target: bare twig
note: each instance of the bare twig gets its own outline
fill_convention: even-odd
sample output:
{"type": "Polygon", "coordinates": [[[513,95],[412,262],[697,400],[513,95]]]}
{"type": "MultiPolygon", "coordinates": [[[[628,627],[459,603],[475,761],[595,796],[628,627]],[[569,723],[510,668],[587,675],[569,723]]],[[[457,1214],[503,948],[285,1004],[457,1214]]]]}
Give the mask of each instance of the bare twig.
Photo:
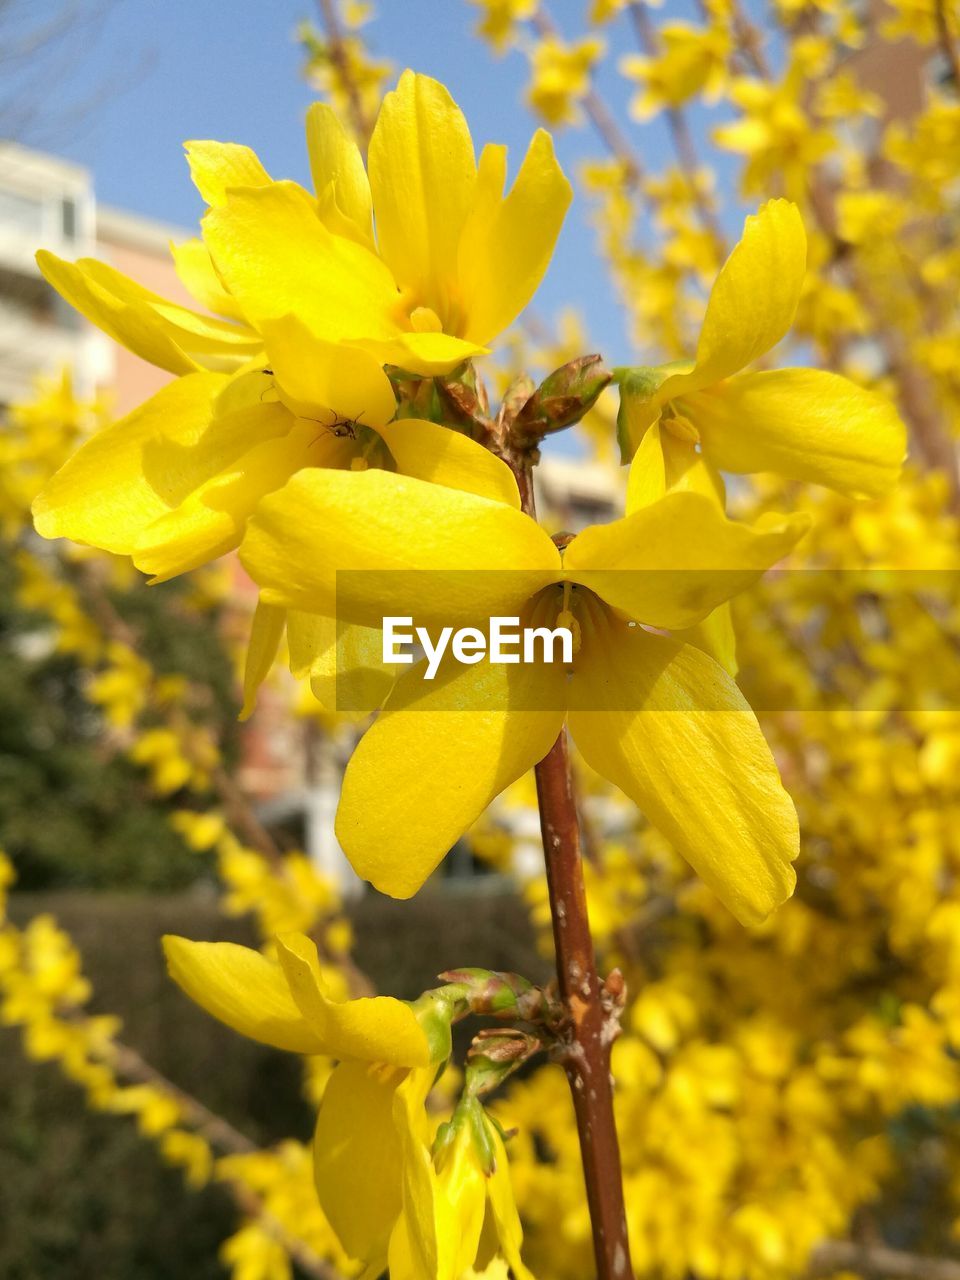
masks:
{"type": "Polygon", "coordinates": [[[851,1271],[871,1280],[960,1280],[960,1261],[915,1254],[877,1245],[861,1245],[854,1242],[831,1242],[822,1243],[814,1252],[810,1265],[809,1276],[814,1277],[829,1276],[838,1271],[851,1271]]]}
{"type": "Polygon", "coordinates": [[[321,19],[327,38],[330,59],[347,97],[353,129],[358,139],[364,144],[369,139],[373,125],[365,110],[359,88],[354,77],[335,0],[317,0],[321,19]]]}

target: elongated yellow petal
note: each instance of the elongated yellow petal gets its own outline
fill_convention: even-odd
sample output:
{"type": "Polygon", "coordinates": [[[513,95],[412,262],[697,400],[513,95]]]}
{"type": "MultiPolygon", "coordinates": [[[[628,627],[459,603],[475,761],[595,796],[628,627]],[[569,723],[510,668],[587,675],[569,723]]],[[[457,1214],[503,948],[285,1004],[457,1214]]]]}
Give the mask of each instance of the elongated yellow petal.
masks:
{"type": "Polygon", "coordinates": [[[244,145],[206,140],[195,140],[184,143],[184,147],[193,181],[205,202],[211,206],[222,204],[225,200],[229,189],[239,187],[257,187],[267,185],[272,180],[253,150],[244,145]]]}
{"type": "Polygon", "coordinates": [[[739,669],[736,647],[736,637],[730,603],[725,601],[700,622],[691,627],[673,632],[672,637],[677,641],[690,644],[700,649],[718,662],[731,677],[736,677],[739,669]]]}
{"type": "Polygon", "coordinates": [[[756,924],[790,896],[796,879],[791,864],[799,849],[797,817],[755,717],[732,680],[719,665],[697,649],[628,626],[594,604],[589,625],[583,625],[583,641],[571,687],[570,727],[576,743],[591,767],[623,790],[743,923],[756,924]]]}
{"type": "Polygon", "coordinates": [[[186,374],[198,369],[199,365],[174,339],[169,328],[145,307],[120,300],[88,279],[80,265],[67,262],[42,249],[37,255],[38,266],[47,281],[68,303],[120,345],[158,367],[175,374],[186,374]]]}
{"type": "Polygon", "coordinates": [[[724,601],[745,589],[790,550],[809,527],[809,518],[801,514],[772,519],[752,526],[726,519],[716,500],[697,492],[668,492],[663,498],[607,525],[588,527],[567,547],[564,557],[565,577],[586,586],[636,621],[671,629],[693,626],[724,601]]]}
{"type": "Polygon", "coordinates": [[[368,163],[381,253],[402,288],[413,290],[418,304],[434,309],[448,332],[459,332],[449,321],[454,299],[458,245],[474,192],[476,173],[474,150],[466,120],[442,83],[408,70],[401,75],[397,89],[385,96],[370,142],[368,163]]]}
{"type": "Polygon", "coordinates": [[[323,1211],[348,1255],[371,1265],[372,1275],[378,1275],[386,1265],[389,1239],[402,1207],[402,1147],[393,1119],[393,1096],[406,1074],[402,1070],[347,1060],[336,1067],[327,1084],[319,1112],[314,1142],[314,1165],[317,1190],[323,1211]]]}
{"type": "MultiPolygon", "coordinates": [[[[292,418],[280,405],[262,406],[284,416],[288,431],[260,441],[224,465],[173,509],[146,527],[136,540],[132,552],[135,564],[158,581],[180,574],[216,558],[239,545],[251,514],[264,495],[280,489],[301,466],[323,464],[327,437],[317,434],[316,425],[292,418]]],[[[255,415],[232,414],[233,419],[255,415]]]]}
{"type": "Polygon", "coordinates": [[[332,341],[353,338],[389,340],[400,336],[402,329],[396,285],[387,267],[369,250],[347,238],[333,235],[318,218],[313,200],[302,188],[291,182],[276,182],[264,187],[232,190],[222,205],[207,212],[203,221],[204,239],[219,272],[246,315],[257,327],[292,313],[318,337],[332,341]]]}
{"type": "Polygon", "coordinates": [[[906,452],[906,431],[893,404],[883,396],[862,388],[845,378],[827,371],[796,368],[742,375],[681,401],[701,435],[704,451],[720,469],[740,473],[767,471],[823,485],[854,496],[879,496],[889,491],[897,481],[906,452]]]}
{"type": "Polygon", "coordinates": [[[238,320],[243,318],[236,302],[224,288],[214,268],[207,248],[198,237],[170,246],[175,268],[181,281],[194,298],[203,306],[219,315],[238,320]]]}
{"type": "Polygon", "coordinates": [[[356,473],[310,469],[299,472],[282,491],[263,500],[250,524],[241,551],[241,559],[269,602],[374,627],[380,627],[384,616],[415,615],[421,625],[459,625],[496,615],[515,615],[534,592],[559,578],[560,555],[542,528],[511,506],[412,478],[375,470],[356,473]]]}
{"type": "Polygon", "coordinates": [[[532,1274],[521,1260],[522,1229],[509,1172],[509,1162],[502,1138],[494,1125],[488,1123],[488,1132],[495,1154],[495,1166],[488,1182],[488,1195],[502,1252],[516,1280],[533,1280],[532,1274]]]}
{"type": "Polygon", "coordinates": [[[371,353],[381,363],[395,365],[402,369],[428,376],[442,375],[466,360],[489,351],[485,346],[441,332],[405,332],[392,339],[367,339],[360,337],[352,340],[353,344],[371,353]]]}
{"type": "Polygon", "coordinates": [[[393,417],[396,411],[396,399],[389,380],[374,357],[361,350],[317,338],[296,316],[289,315],[277,320],[264,322],[262,329],[268,359],[284,401],[296,412],[307,418],[320,416],[319,411],[328,411],[335,419],[360,421],[365,425],[379,428],[393,417]]]}
{"type": "Polygon", "coordinates": [[[658,421],[644,434],[629,469],[625,511],[628,515],[657,500],[670,490],[699,493],[714,500],[723,511],[725,500],[724,484],[716,469],[691,442],[679,438],[658,421]]]}
{"type": "Polygon", "coordinates": [[[402,419],[379,429],[395,461],[400,473],[488,498],[520,509],[520,497],[515,478],[509,467],[481,444],[458,432],[425,420],[402,419]]]}
{"type": "Polygon", "coordinates": [[[243,685],[244,699],[240,719],[245,720],[251,715],[255,707],[259,688],[268,675],[275,661],[283,635],[286,619],[286,611],[258,600],[252,623],[245,658],[243,685]]]}
{"type": "Polygon", "coordinates": [[[216,396],[230,383],[225,375],[197,372],[179,379],[161,390],[126,417],[98,432],[65,463],[36,498],[33,509],[36,528],[46,538],[66,537],[119,554],[130,554],[143,528],[166,513],[172,505],[164,488],[145,474],[144,451],[159,440],[172,449],[184,451],[196,445],[210,425],[216,396]]]}
{"type": "Polygon", "coordinates": [[[287,982],[279,966],[254,950],[231,943],[196,942],[167,934],[162,940],[170,975],[188,996],[213,1016],[248,1037],[281,1049],[308,1054],[324,1052],[322,1040],[301,1014],[290,993],[287,982]]]}
{"type": "Polygon", "coordinates": [[[531,300],[549,264],[567,210],[572,199],[572,189],[556,160],[552,139],[544,130],[537,130],[510,193],[491,212],[487,195],[481,190],[458,246],[458,265],[461,303],[467,322],[464,336],[486,344],[509,326],[531,300]]]}
{"type": "Polygon", "coordinates": [[[308,107],[306,121],[306,134],[311,173],[316,193],[320,197],[332,183],[335,206],[352,230],[355,239],[373,248],[372,202],[369,182],[359,149],[344,127],[336,113],[327,104],[317,102],[308,107]]]}
{"type": "Polygon", "coordinates": [[[302,1014],[324,1043],[326,1053],[340,1059],[349,1058],[404,1067],[429,1065],[430,1053],[427,1038],[410,1006],[390,997],[371,997],[337,1002],[328,997],[320,969],[316,945],[303,934],[287,933],[276,937],[278,957],[294,1000],[302,1014]]]}
{"type": "Polygon", "coordinates": [[[364,718],[382,705],[394,682],[395,670],[382,661],[382,632],[378,629],[339,624],[333,618],[292,610],[287,614],[291,672],[298,677],[309,675],[314,696],[324,709],[358,719],[364,718]]]}
{"type": "Polygon", "coordinates": [[[499,793],[546,755],[558,735],[563,719],[565,673],[561,665],[495,665],[485,661],[469,667],[452,660],[442,665],[431,683],[422,680],[422,664],[399,679],[378,718],[360,742],[346,769],[336,826],[339,842],[358,874],[392,897],[407,898],[417,891],[453,845],[499,793]]]}
{"type": "Polygon", "coordinates": [[[394,1124],[400,1138],[402,1153],[402,1211],[391,1239],[389,1251],[389,1273],[392,1280],[460,1280],[463,1269],[457,1267],[462,1224],[444,1199],[434,1167],[424,1120],[424,1106],[416,1078],[411,1076],[397,1088],[393,1105],[394,1124]]]}
{"type": "Polygon", "coordinates": [[[655,395],[660,404],[681,394],[707,387],[741,370],[776,345],[784,337],[793,323],[806,269],[806,237],[799,211],[790,201],[779,199],[770,201],[745,220],[743,236],[724,265],[711,292],[697,350],[696,364],[692,373],[667,377],[655,395]]]}

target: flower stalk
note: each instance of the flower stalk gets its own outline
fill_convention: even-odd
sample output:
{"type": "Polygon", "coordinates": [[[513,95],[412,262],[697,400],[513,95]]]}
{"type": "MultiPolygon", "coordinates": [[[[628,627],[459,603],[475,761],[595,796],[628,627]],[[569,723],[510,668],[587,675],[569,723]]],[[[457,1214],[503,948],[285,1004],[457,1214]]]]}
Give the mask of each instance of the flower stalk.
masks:
{"type": "MultiPolygon", "coordinates": [[[[594,1253],[598,1280],[628,1280],[632,1275],[619,1146],[614,1112],[610,1060],[611,1046],[619,1031],[618,1011],[623,1002],[622,977],[617,973],[604,986],[600,983],[589,920],[582,863],[580,831],[565,727],[549,752],[534,768],[555,948],[559,994],[568,1019],[556,1056],[563,1064],[571,1088],[593,1235],[594,1253]]],[[[524,512],[536,519],[532,470],[538,442],[523,433],[518,440],[504,407],[504,454],[516,476],[524,512]]]]}

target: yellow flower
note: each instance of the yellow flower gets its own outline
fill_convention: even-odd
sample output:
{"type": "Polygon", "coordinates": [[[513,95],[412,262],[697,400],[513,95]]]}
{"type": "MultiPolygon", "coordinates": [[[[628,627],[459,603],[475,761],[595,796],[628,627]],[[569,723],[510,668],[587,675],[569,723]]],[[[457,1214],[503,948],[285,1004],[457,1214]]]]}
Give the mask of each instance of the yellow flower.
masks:
{"type": "Polygon", "coordinates": [[[710,294],[695,361],[625,372],[621,380],[620,437],[625,458],[644,448],[644,463],[632,478],[641,483],[648,467],[686,469],[682,464],[683,446],[698,445],[698,454],[715,469],[737,473],[772,471],[791,478],[823,484],[851,495],[876,495],[887,491],[897,480],[905,451],[905,430],[889,401],[831,372],[801,368],[745,373],[741,371],[776,345],[790,329],[799,300],[805,272],[806,240],[798,209],[787,201],[775,199],[746,220],[743,237],[723,267],[710,294]]]}
{"type": "Polygon", "coordinates": [[[503,1139],[476,1099],[464,1097],[450,1125],[443,1127],[432,1145],[421,1098],[410,1080],[397,1089],[393,1103],[393,1115],[403,1154],[401,1210],[391,1235],[387,1256],[392,1280],[459,1280],[473,1268],[483,1269],[500,1252],[517,1280],[533,1280],[520,1258],[522,1230],[514,1198],[503,1139]]]}
{"type": "Polygon", "coordinates": [[[666,24],[659,28],[658,37],[663,43],[663,51],[657,57],[626,55],[620,60],[619,69],[623,75],[638,82],[642,91],[631,101],[630,112],[634,119],[643,122],[656,115],[662,108],[678,108],[700,93],[711,103],[717,100],[727,77],[727,62],[732,44],[730,32],[722,26],[701,29],[682,22],[666,24]]]}
{"type": "Polygon", "coordinates": [[[496,795],[547,754],[569,712],[570,729],[588,763],[632,798],[741,919],[756,922],[790,894],[797,843],[796,818],[753,714],[728,675],[705,653],[625,621],[669,629],[691,627],[782,557],[807,527],[803,516],[751,527],[727,520],[715,501],[698,493],[672,493],[606,526],[586,529],[562,553],[535,521],[506,504],[383,472],[356,473],[305,471],[261,505],[241,549],[242,560],[270,603],[376,628],[385,616],[414,616],[425,627],[474,625],[495,616],[523,616],[527,624],[568,627],[575,637],[571,679],[560,664],[443,663],[429,684],[419,663],[398,679],[378,720],[361,741],[346,771],[337,825],[341,844],[360,875],[395,897],[411,896],[496,795]]]}
{"type": "Polygon", "coordinates": [[[391,422],[397,406],[389,381],[373,357],[353,348],[318,341],[296,318],[288,317],[265,326],[269,364],[264,370],[235,376],[206,372],[191,373],[164,388],[133,413],[97,433],[53,477],[34,502],[35,526],[44,537],[65,537],[130,557],[138,567],[161,581],[199,566],[236,547],[256,503],[304,467],[388,467],[517,502],[516,486],[506,466],[476,442],[436,424],[413,419],[391,422]]]}
{"type": "Polygon", "coordinates": [[[579,118],[579,103],[590,90],[592,70],[605,51],[605,42],[595,37],[585,38],[571,45],[554,36],[548,36],[538,42],[531,56],[531,79],[527,94],[527,100],[532,109],[541,114],[550,124],[559,125],[576,123],[579,118]]]}
{"type": "Polygon", "coordinates": [[[175,250],[178,270],[194,297],[227,319],[214,319],[162,299],[106,265],[87,259],[71,265],[44,251],[37,260],[48,281],[76,308],[121,344],[169,372],[235,371],[261,356],[271,323],[295,316],[316,340],[347,343],[371,353],[379,361],[424,374],[445,372],[481,349],[511,323],[531,299],[547,266],[573,192],[555,159],[551,137],[537,131],[510,191],[505,197],[506,147],[489,144],[477,163],[467,123],[444,86],[406,70],[396,90],[385,97],[369,146],[369,181],[359,151],[330,107],[316,103],[308,114],[307,139],[317,198],[293,182],[272,180],[252,150],[235,144],[191,141],[186,147],[194,181],[210,207],[203,221],[203,242],[193,240],[175,250]]]}
{"type": "Polygon", "coordinates": [[[424,1017],[422,1023],[410,1005],[386,996],[336,1002],[328,995],[314,944],[301,933],[276,936],[276,962],[254,950],[229,943],[201,943],[167,935],[163,941],[171,976],[202,1008],[242,1034],[275,1047],[299,1053],[328,1055],[339,1060],[326,1086],[315,1138],[315,1175],[323,1209],[346,1252],[383,1270],[389,1240],[401,1208],[403,1145],[394,1123],[394,1098],[401,1085],[423,1103],[440,1063],[449,1053],[449,1017],[424,1017]]]}

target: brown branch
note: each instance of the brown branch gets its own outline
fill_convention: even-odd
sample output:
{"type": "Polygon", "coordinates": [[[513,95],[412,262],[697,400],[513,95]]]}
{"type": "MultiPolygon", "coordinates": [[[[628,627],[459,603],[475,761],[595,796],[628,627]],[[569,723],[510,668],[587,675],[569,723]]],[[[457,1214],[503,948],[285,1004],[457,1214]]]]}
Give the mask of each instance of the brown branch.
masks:
{"type": "MultiPolygon", "coordinates": [[[[637,186],[643,178],[643,166],[638,155],[605,102],[591,85],[582,100],[585,112],[613,155],[623,167],[625,180],[629,186],[637,186]]],[[[540,5],[529,20],[541,37],[558,39],[560,34],[545,6],[540,5]]]]}
{"type": "Polygon", "coordinates": [[[364,145],[372,133],[373,123],[366,114],[359,88],[354,77],[340,20],[336,7],[336,0],[317,0],[321,19],[327,37],[329,57],[347,97],[353,129],[359,141],[364,145]]]}
{"type": "Polygon", "coordinates": [[[960,1280],[960,1260],[930,1257],[897,1250],[885,1246],[863,1245],[852,1242],[830,1242],[819,1245],[811,1258],[809,1273],[810,1277],[827,1277],[838,1271],[851,1271],[871,1280],[960,1280]]]}
{"type": "Polygon", "coordinates": [[[950,68],[955,88],[960,93],[960,58],[953,34],[950,29],[946,0],[935,0],[934,8],[940,46],[950,68]]]}
{"type": "MultiPolygon", "coordinates": [[[[697,180],[697,173],[699,166],[695,143],[684,112],[679,107],[666,107],[665,112],[675,151],[696,209],[703,225],[715,243],[718,257],[723,258],[726,252],[725,236],[715,212],[697,180]]],[[[659,52],[657,31],[643,0],[634,0],[628,7],[641,48],[650,56],[655,56],[659,52]]]]}
{"type": "Polygon", "coordinates": [[[604,1010],[588,916],[581,857],[579,825],[572,789],[566,730],[562,729],[557,741],[535,770],[557,963],[559,991],[570,1020],[570,1042],[562,1058],[570,1085],[577,1124],[591,1220],[598,1280],[624,1280],[632,1274],[610,1069],[610,1044],[618,1024],[604,1010]]]}
{"type": "MultiPolygon", "coordinates": [[[[535,769],[560,995],[570,1022],[561,1058],[569,1081],[577,1123],[592,1231],[598,1280],[627,1280],[632,1274],[610,1069],[610,1048],[619,1028],[618,1016],[605,1008],[589,923],[580,845],[580,834],[565,727],[552,748],[535,769]]],[[[504,450],[516,477],[525,513],[536,519],[531,465],[536,454],[529,446],[524,450],[504,450]]],[[[501,414],[498,429],[505,429],[501,414]]]]}

